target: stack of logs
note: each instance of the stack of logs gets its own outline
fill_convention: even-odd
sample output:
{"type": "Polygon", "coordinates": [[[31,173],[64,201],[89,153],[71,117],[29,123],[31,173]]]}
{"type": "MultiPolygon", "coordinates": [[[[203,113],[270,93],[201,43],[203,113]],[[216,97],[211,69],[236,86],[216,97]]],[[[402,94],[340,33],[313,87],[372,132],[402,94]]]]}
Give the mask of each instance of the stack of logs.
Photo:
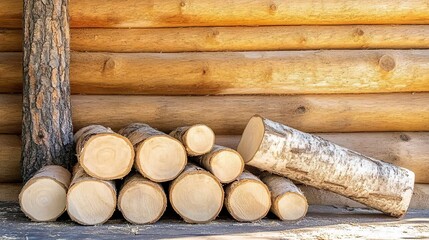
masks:
{"type": "Polygon", "coordinates": [[[233,218],[239,221],[254,221],[264,218],[270,210],[281,220],[298,220],[306,215],[308,207],[306,198],[302,192],[291,180],[335,192],[393,216],[403,216],[407,210],[413,191],[414,175],[411,171],[367,157],[334,144],[317,136],[310,135],[255,115],[247,124],[237,151],[215,144],[215,133],[207,126],[201,124],[179,128],[167,134],[141,123],[130,124],[116,133],[102,125],[93,125],[82,128],[75,134],[76,152],[78,160],[71,173],[59,166],[46,166],[25,184],[20,195],[20,203],[23,212],[34,221],[54,221],[66,211],[72,220],[83,225],[101,224],[109,220],[117,208],[128,222],[138,224],[153,223],[159,220],[167,208],[167,198],[176,213],[188,223],[205,223],[215,219],[224,206],[233,218]],[[245,162],[250,168],[245,171],[245,162]]]}

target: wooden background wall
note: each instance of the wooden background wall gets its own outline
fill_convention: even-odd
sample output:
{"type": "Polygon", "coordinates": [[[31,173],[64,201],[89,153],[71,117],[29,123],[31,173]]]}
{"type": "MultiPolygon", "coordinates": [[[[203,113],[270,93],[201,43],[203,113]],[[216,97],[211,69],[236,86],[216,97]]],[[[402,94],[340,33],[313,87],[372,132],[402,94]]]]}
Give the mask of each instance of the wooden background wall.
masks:
{"type": "MultiPolygon", "coordinates": [[[[131,122],[145,122],[165,131],[187,124],[204,123],[213,128],[220,136],[217,140],[230,146],[235,146],[248,119],[255,113],[305,131],[316,133],[342,145],[380,159],[412,169],[416,174],[416,182],[429,191],[429,164],[429,24],[429,5],[427,0],[381,0],[377,1],[333,0],[240,0],[224,1],[202,0],[70,0],[71,34],[71,83],[74,125],[76,130],[86,125],[97,123],[117,129],[131,122]]],[[[0,200],[16,200],[20,185],[20,154],[22,58],[22,35],[21,22],[22,2],[14,0],[1,0],[0,5],[0,200]]]]}

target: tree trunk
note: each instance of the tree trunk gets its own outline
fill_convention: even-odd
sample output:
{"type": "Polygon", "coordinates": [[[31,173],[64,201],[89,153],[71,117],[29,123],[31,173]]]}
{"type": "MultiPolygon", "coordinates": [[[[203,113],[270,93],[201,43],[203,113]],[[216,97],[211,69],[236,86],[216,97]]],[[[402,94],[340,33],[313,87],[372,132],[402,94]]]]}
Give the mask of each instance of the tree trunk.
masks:
{"type": "Polygon", "coordinates": [[[368,206],[397,217],[403,216],[407,211],[413,191],[414,181],[414,173],[409,170],[371,158],[337,145],[319,137],[299,131],[289,127],[255,115],[247,125],[237,150],[243,157],[246,164],[287,177],[291,179],[314,187],[331,191],[355,200],[368,206]]]}
{"type": "Polygon", "coordinates": [[[272,199],[271,211],[282,220],[298,220],[302,218],[306,215],[308,209],[308,205],[307,200],[303,193],[293,182],[286,178],[265,172],[260,176],[261,181],[263,181],[268,187],[271,193],[271,201],[272,199]]]}
{"type": "Polygon", "coordinates": [[[24,181],[30,179],[37,170],[46,165],[60,165],[70,169],[72,163],[73,141],[73,134],[70,105],[69,70],[69,24],[68,19],[67,0],[24,0],[24,45],[23,68],[24,75],[23,79],[22,138],[23,145],[22,150],[22,174],[24,181]]]}
{"type": "Polygon", "coordinates": [[[233,218],[237,220],[246,222],[259,220],[265,217],[269,211],[271,206],[271,201],[270,197],[271,195],[267,186],[257,177],[248,171],[246,169],[237,179],[237,180],[228,185],[225,189],[225,204],[226,208],[233,218]]]}
{"type": "Polygon", "coordinates": [[[71,176],[70,172],[66,169],[60,166],[52,165],[42,167],[29,181],[28,181],[22,189],[19,195],[19,202],[22,210],[32,221],[54,221],[66,211],[66,196],[69,185],[70,184],[71,176]]]}
{"type": "Polygon", "coordinates": [[[126,220],[135,224],[140,224],[153,223],[159,220],[165,211],[167,206],[167,198],[162,185],[149,180],[140,175],[140,173],[134,173],[127,177],[123,184],[119,193],[118,202],[118,208],[126,220]]]}
{"type": "Polygon", "coordinates": [[[203,155],[196,157],[190,159],[197,162],[201,166],[212,173],[222,183],[229,183],[236,179],[243,171],[244,167],[244,162],[240,154],[234,150],[229,148],[217,145],[214,145],[211,151],[203,155]]]}

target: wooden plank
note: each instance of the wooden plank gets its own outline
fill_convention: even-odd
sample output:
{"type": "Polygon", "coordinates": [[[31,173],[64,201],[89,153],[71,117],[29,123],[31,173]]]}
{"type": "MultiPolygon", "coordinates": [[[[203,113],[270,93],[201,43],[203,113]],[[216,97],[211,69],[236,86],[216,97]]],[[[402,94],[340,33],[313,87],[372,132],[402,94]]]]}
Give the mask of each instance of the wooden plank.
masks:
{"type": "MultiPolygon", "coordinates": [[[[359,203],[347,198],[332,192],[317,189],[309,186],[299,185],[300,189],[304,192],[309,204],[314,205],[333,205],[354,207],[358,207],[365,208],[365,206],[359,203]]],[[[413,195],[409,207],[413,209],[429,209],[429,184],[415,184],[414,189],[413,195]]]]}
{"type": "Polygon", "coordinates": [[[5,29],[0,29],[0,52],[21,52],[22,50],[22,40],[23,36],[21,30],[5,29]]]}
{"type": "Polygon", "coordinates": [[[20,162],[21,160],[21,140],[19,136],[15,135],[8,135],[0,134],[0,176],[0,183],[9,182],[18,182],[22,181],[21,176],[20,162]]]}
{"type": "MultiPolygon", "coordinates": [[[[189,26],[220,26],[243,25],[320,25],[357,24],[429,24],[429,7],[426,0],[412,0],[408,1],[394,0],[382,0],[378,1],[364,0],[360,1],[348,0],[317,0],[261,1],[240,0],[226,1],[194,0],[154,0],[150,1],[130,0],[126,1],[108,0],[72,0],[70,4],[71,27],[114,27],[127,28],[189,26]]],[[[0,7],[0,27],[21,27],[21,23],[22,3],[15,0],[2,0],[0,7]]]]}
{"type": "Polygon", "coordinates": [[[17,202],[18,200],[18,196],[22,187],[22,184],[20,183],[0,183],[0,202],[3,201],[10,201],[17,202]]]}
{"type": "Polygon", "coordinates": [[[351,25],[349,26],[288,26],[244,27],[213,27],[179,28],[131,29],[80,28],[71,30],[71,49],[77,51],[100,52],[184,52],[207,51],[258,51],[312,49],[369,49],[374,48],[378,49],[387,48],[395,49],[410,48],[429,48],[429,25],[351,25]]]}
{"type": "MultiPolygon", "coordinates": [[[[363,133],[316,133],[316,135],[340,145],[368,156],[410,169],[416,174],[415,182],[420,183],[429,183],[429,174],[427,170],[429,167],[429,132],[367,132],[363,133]]],[[[216,138],[216,144],[229,147],[236,149],[240,140],[241,136],[237,135],[232,136],[226,135],[218,135],[216,138]]]]}
{"type": "MultiPolygon", "coordinates": [[[[306,132],[352,132],[373,131],[377,132],[394,131],[429,131],[429,93],[399,93],[395,94],[298,95],[281,96],[158,96],[80,95],[72,96],[72,106],[74,128],[78,129],[91,124],[100,124],[117,130],[132,122],[145,122],[163,131],[168,132],[179,126],[186,126],[200,123],[206,124],[214,130],[216,134],[241,134],[251,115],[258,114],[306,132]]],[[[4,94],[0,96],[0,117],[0,133],[12,133],[19,134],[21,130],[21,96],[4,94]]]]}
{"type": "MultiPolygon", "coordinates": [[[[76,94],[151,94],[173,95],[242,94],[308,94],[409,92],[429,91],[429,50],[328,50],[326,51],[300,51],[258,52],[172,53],[161,54],[149,53],[86,53],[76,52],[72,54],[70,75],[72,92],[76,94]]],[[[18,60],[20,53],[1,53],[0,58],[0,65],[15,72],[6,72],[5,76],[0,78],[1,92],[16,92],[21,81],[21,71],[16,71],[20,66],[18,60]]]]}
{"type": "MultiPolygon", "coordinates": [[[[261,51],[284,50],[315,49],[413,49],[429,47],[429,25],[346,25],[344,26],[271,26],[249,27],[205,27],[171,28],[133,29],[80,28],[71,29],[71,49],[75,51],[92,52],[186,52],[213,51],[261,51]]],[[[0,51],[22,51],[22,30],[0,30],[0,51]]]]}

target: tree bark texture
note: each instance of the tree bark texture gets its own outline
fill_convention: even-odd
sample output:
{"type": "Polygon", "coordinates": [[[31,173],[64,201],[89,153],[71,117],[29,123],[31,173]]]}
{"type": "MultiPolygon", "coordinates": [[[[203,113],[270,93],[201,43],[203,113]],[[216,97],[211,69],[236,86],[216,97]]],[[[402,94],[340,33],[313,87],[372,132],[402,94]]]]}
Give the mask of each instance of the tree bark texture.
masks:
{"type": "Polygon", "coordinates": [[[400,217],[406,213],[412,196],[414,183],[414,173],[407,169],[374,159],[335,144],[320,137],[305,133],[276,122],[255,115],[249,122],[238,147],[238,152],[243,155],[244,160],[248,165],[287,177],[291,179],[317,188],[331,191],[347,197],[373,208],[393,216],[400,217]],[[261,142],[249,142],[249,137],[254,139],[259,137],[261,142]],[[254,148],[251,152],[247,150],[254,148]]]}
{"type": "Polygon", "coordinates": [[[26,182],[37,170],[46,165],[60,165],[70,169],[72,163],[73,137],[71,115],[69,77],[69,64],[70,60],[69,45],[69,25],[67,8],[68,0],[24,0],[24,35],[23,78],[23,107],[22,140],[23,144],[22,151],[22,176],[26,182]]]}

